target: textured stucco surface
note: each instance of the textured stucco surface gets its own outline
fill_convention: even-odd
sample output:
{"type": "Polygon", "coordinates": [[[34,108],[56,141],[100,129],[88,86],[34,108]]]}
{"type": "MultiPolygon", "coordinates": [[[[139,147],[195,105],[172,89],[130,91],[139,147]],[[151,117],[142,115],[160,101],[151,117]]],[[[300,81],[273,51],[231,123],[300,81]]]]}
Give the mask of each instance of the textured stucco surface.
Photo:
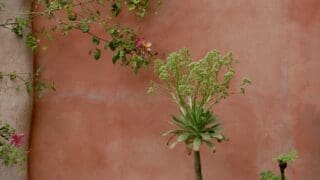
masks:
{"type": "MultiPolygon", "coordinates": [[[[158,50],[166,53],[184,47],[190,48],[195,58],[203,56],[205,52],[214,48],[224,52],[232,50],[236,58],[242,62],[237,65],[237,76],[248,75],[254,82],[245,96],[234,96],[218,105],[215,110],[223,121],[225,133],[231,138],[229,142],[218,145],[216,154],[211,154],[206,148],[202,149],[204,179],[233,180],[256,180],[260,171],[268,169],[277,170],[276,164],[271,160],[273,156],[281,152],[285,152],[294,147],[299,151],[299,159],[287,170],[291,180],[316,180],[320,175],[320,105],[319,101],[320,83],[319,78],[320,60],[320,1],[316,0],[241,0],[235,1],[205,0],[193,1],[184,1],[165,1],[158,16],[152,15],[141,21],[128,17],[122,18],[131,25],[137,25],[142,32],[144,37],[152,41],[158,50]]],[[[169,115],[178,111],[169,100],[161,96],[150,97],[145,94],[150,80],[154,78],[151,69],[142,72],[136,77],[130,70],[111,63],[110,54],[104,54],[103,59],[95,63],[87,52],[91,48],[90,39],[83,37],[81,33],[74,33],[66,38],[58,36],[46,52],[38,54],[37,63],[45,68],[44,76],[55,81],[57,91],[36,102],[31,144],[30,169],[30,180],[101,180],[193,180],[192,157],[187,155],[182,145],[171,151],[165,145],[167,139],[160,136],[161,132],[169,128],[169,115]]],[[[234,84],[240,83],[240,79],[234,79],[234,84]]]]}
{"type": "MultiPolygon", "coordinates": [[[[32,107],[32,96],[27,93],[21,85],[21,90],[18,93],[14,87],[22,83],[18,80],[15,82],[5,82],[3,79],[0,83],[0,121],[7,122],[21,132],[25,133],[26,137],[26,148],[28,145],[28,141],[30,124],[32,107]]],[[[0,50],[0,72],[7,73],[15,72],[20,73],[32,73],[33,67],[33,62],[31,53],[29,48],[26,47],[24,42],[8,29],[0,28],[0,43],[1,41],[0,50]]],[[[24,12],[30,7],[28,1],[18,0],[3,1],[6,7],[4,12],[3,10],[0,15],[0,22],[2,23],[8,18],[16,17],[18,13],[24,12]]],[[[27,170],[26,165],[18,168],[0,168],[0,180],[23,180],[27,179],[27,170]]]]}

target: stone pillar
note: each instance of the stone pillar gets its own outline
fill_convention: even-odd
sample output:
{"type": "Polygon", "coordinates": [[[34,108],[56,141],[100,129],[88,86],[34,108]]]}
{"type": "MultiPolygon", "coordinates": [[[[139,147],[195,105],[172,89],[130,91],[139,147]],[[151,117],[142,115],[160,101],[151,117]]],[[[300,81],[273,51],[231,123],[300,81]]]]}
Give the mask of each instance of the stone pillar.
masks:
{"type": "MultiPolygon", "coordinates": [[[[7,122],[17,129],[17,130],[26,134],[26,149],[28,146],[29,131],[32,111],[32,95],[29,95],[21,85],[21,91],[18,91],[14,88],[7,88],[7,86],[17,85],[22,83],[17,80],[16,84],[10,82],[6,86],[4,82],[0,82],[0,120],[7,122]]],[[[0,40],[1,44],[0,53],[0,72],[8,73],[15,71],[18,73],[33,73],[33,62],[32,55],[29,48],[25,46],[24,40],[20,39],[8,29],[0,28],[0,40]]],[[[6,8],[0,12],[0,23],[2,23],[8,18],[12,18],[16,17],[30,8],[30,3],[25,0],[3,0],[6,8]]],[[[0,180],[25,180],[28,178],[27,173],[27,163],[22,167],[6,168],[1,166],[0,171],[0,180]]]]}

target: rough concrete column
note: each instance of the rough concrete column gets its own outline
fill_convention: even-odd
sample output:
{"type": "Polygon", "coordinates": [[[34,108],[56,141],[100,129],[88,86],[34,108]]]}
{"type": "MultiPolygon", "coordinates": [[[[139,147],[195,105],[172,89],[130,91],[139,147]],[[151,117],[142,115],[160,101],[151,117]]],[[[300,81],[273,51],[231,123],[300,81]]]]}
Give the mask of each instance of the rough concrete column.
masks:
{"type": "MultiPolygon", "coordinates": [[[[0,120],[8,122],[20,132],[26,133],[26,142],[28,142],[30,124],[32,108],[32,96],[28,94],[22,87],[19,92],[12,88],[6,88],[4,82],[0,82],[0,120]]],[[[8,29],[0,28],[0,40],[1,44],[0,53],[0,72],[8,73],[15,71],[18,73],[32,73],[33,69],[33,63],[32,56],[29,49],[25,45],[24,41],[19,38],[8,29]]],[[[5,11],[2,11],[0,15],[0,22],[3,23],[8,18],[16,17],[20,13],[29,9],[30,7],[30,2],[23,0],[5,0],[5,11]]],[[[0,168],[0,180],[23,180],[27,179],[27,163],[22,168],[0,168]]],[[[9,86],[13,85],[22,84],[18,81],[14,84],[9,83],[9,86]]],[[[29,146],[26,143],[26,148],[29,146]]]]}

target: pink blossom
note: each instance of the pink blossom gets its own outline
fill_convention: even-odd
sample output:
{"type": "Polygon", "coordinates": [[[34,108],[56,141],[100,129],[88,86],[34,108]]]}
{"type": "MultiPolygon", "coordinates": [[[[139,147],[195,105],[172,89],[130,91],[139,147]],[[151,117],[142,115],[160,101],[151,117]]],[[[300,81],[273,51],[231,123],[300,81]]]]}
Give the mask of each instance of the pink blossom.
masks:
{"type": "Polygon", "coordinates": [[[25,135],[22,133],[15,133],[11,135],[10,140],[10,144],[15,146],[18,147],[22,146],[24,143],[25,139],[25,135]]]}
{"type": "Polygon", "coordinates": [[[137,37],[135,41],[135,46],[136,48],[140,48],[142,45],[144,41],[143,38],[137,37]]]}

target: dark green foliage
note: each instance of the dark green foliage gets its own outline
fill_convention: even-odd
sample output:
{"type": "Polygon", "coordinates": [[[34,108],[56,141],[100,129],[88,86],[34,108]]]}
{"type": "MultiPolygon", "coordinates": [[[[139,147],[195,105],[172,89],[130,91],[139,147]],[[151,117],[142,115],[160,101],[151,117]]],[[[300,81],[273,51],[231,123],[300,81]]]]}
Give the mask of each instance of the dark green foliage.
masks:
{"type": "Polygon", "coordinates": [[[101,40],[97,37],[93,36],[92,39],[93,44],[98,45],[99,45],[100,41],[101,40]]]}
{"type": "Polygon", "coordinates": [[[2,123],[0,120],[0,135],[4,140],[9,141],[11,134],[15,133],[15,129],[12,128],[9,124],[5,123],[2,123]]]}
{"type": "MultiPolygon", "coordinates": [[[[146,67],[151,59],[154,55],[155,54],[145,47],[143,43],[142,43],[141,47],[137,47],[136,44],[137,38],[138,38],[136,34],[133,30],[125,28],[122,28],[118,26],[115,26],[108,29],[108,32],[112,38],[111,41],[107,42],[104,47],[106,49],[110,48],[110,50],[117,52],[113,55],[112,60],[112,62],[115,63],[121,60],[122,64],[131,66],[135,73],[137,73],[142,67],[146,67]]],[[[148,42],[144,41],[146,45],[146,43],[148,42]]]]}
{"type": "Polygon", "coordinates": [[[97,48],[95,49],[94,49],[92,53],[95,60],[99,60],[101,56],[101,50],[97,48]]]}
{"type": "Polygon", "coordinates": [[[194,151],[199,151],[200,147],[202,143],[206,144],[214,153],[215,149],[215,145],[212,142],[213,138],[220,142],[227,139],[221,132],[220,124],[218,123],[217,116],[212,113],[212,112],[207,110],[202,107],[197,106],[193,106],[184,113],[181,113],[180,117],[172,116],[172,121],[179,129],[170,130],[162,135],[167,135],[171,134],[177,137],[176,140],[169,144],[170,148],[173,148],[176,144],[180,142],[184,142],[189,152],[194,151]]]}
{"type": "Polygon", "coordinates": [[[121,10],[121,3],[119,1],[115,1],[111,6],[111,12],[113,16],[118,16],[120,14],[121,10]]]}

